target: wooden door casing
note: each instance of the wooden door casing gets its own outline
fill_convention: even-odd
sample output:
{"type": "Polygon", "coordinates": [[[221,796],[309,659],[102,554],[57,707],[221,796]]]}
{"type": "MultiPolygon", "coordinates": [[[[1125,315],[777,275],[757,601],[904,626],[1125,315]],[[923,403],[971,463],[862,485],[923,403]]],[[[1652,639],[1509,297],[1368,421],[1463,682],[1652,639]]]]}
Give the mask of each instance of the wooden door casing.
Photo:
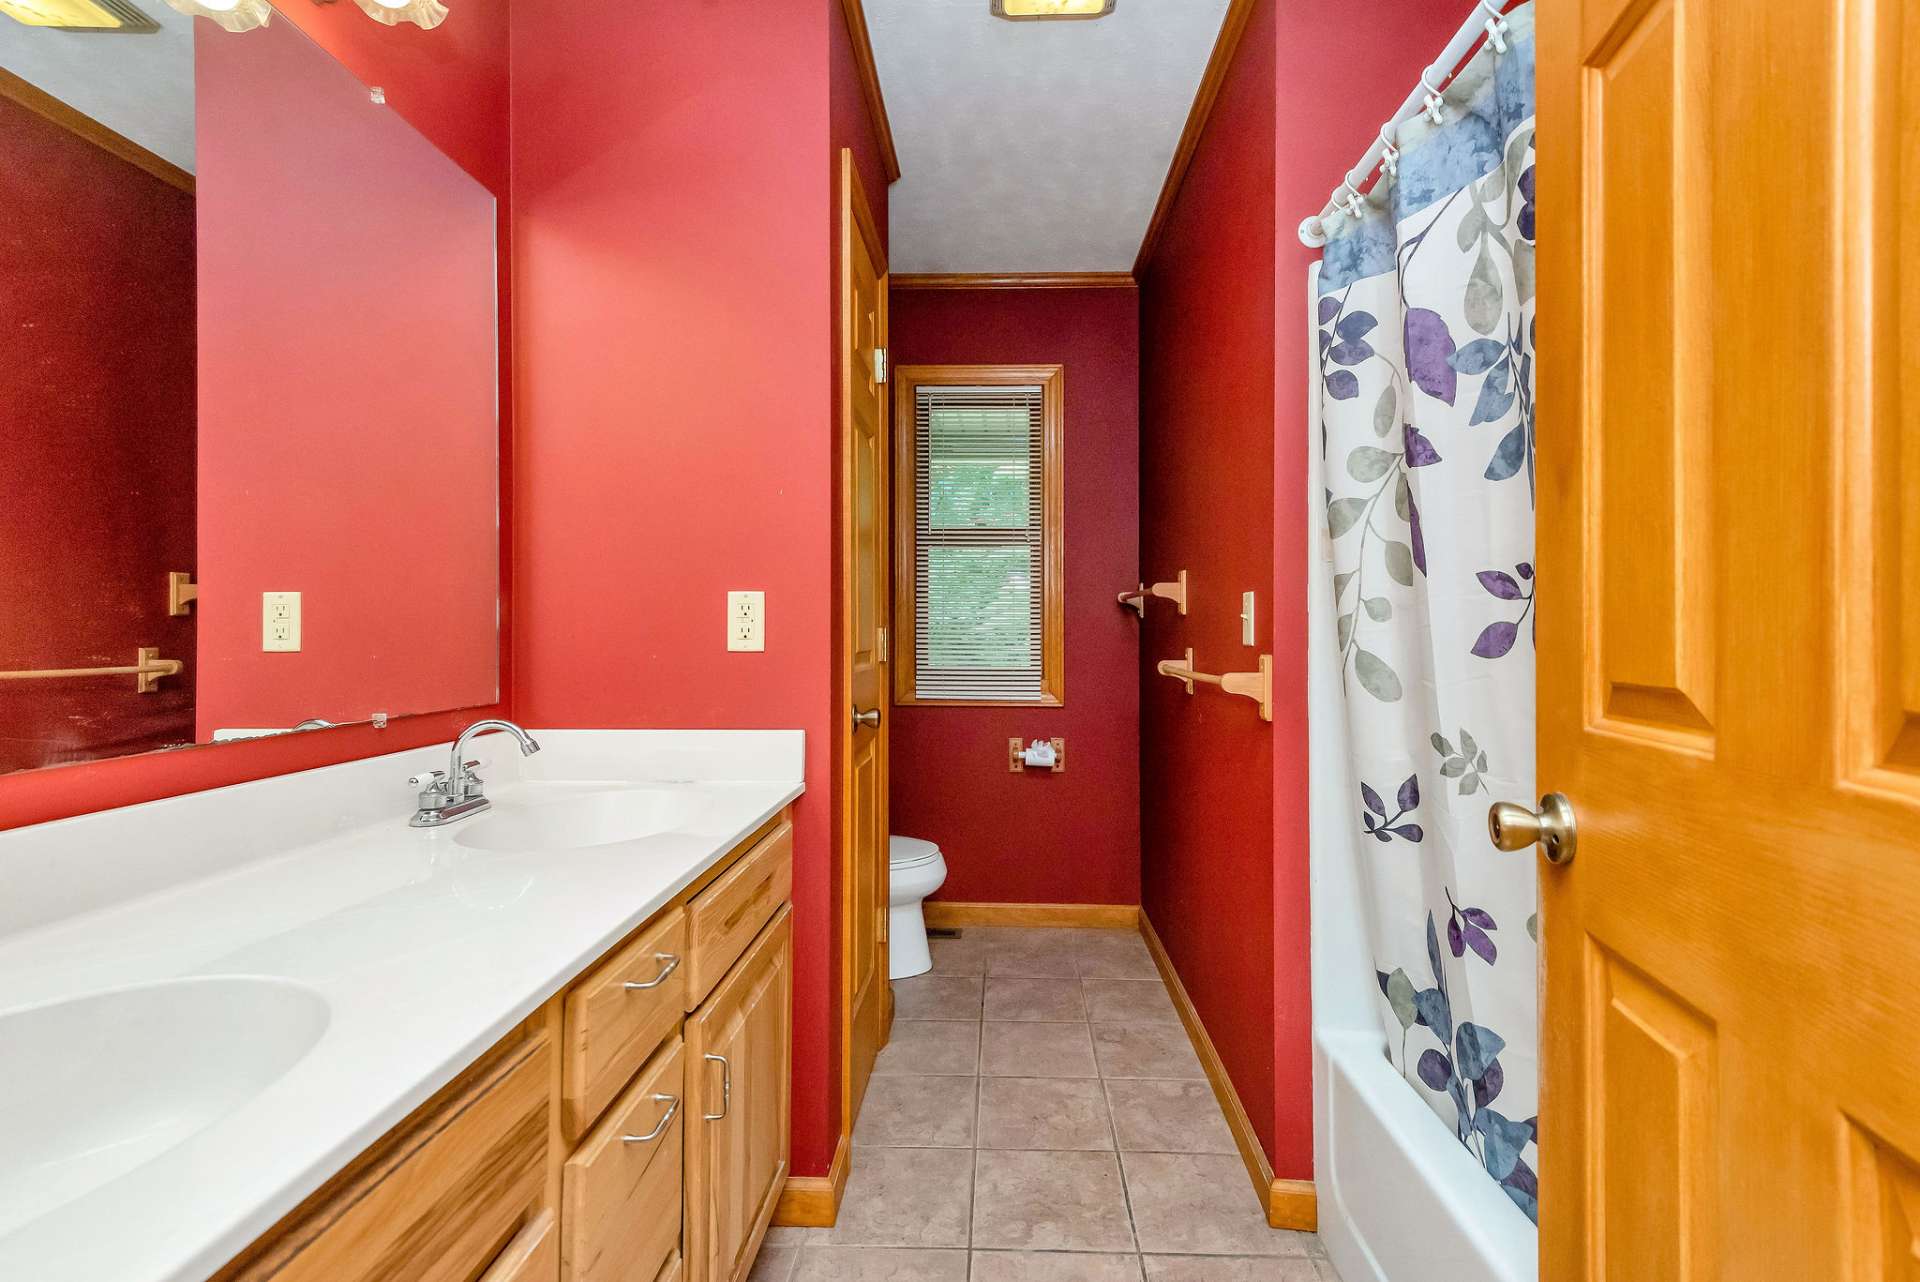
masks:
{"type": "Polygon", "coordinates": [[[885,255],[848,149],[842,149],[840,169],[841,278],[841,529],[843,562],[842,677],[849,705],[845,711],[841,785],[844,959],[842,1131],[850,1135],[892,1016],[887,953],[889,739],[891,713],[888,639],[891,527],[889,523],[887,397],[876,354],[887,346],[887,284],[885,255]],[[854,711],[879,710],[878,726],[855,724],[854,711]]]}
{"type": "Polygon", "coordinates": [[[1541,1275],[1556,1282],[1823,1279],[1914,1282],[1920,1266],[1920,857],[1920,593],[1913,582],[1920,521],[1911,493],[1920,481],[1920,312],[1900,281],[1920,245],[1920,9],[1886,0],[1568,0],[1539,7],[1539,781],[1571,797],[1580,827],[1577,858],[1541,875],[1544,962],[1541,1275]]]}
{"type": "Polygon", "coordinates": [[[745,1282],[789,1170],[792,977],[791,909],[783,908],[686,1025],[686,1189],[683,1252],[688,1282],[745,1282]]]}

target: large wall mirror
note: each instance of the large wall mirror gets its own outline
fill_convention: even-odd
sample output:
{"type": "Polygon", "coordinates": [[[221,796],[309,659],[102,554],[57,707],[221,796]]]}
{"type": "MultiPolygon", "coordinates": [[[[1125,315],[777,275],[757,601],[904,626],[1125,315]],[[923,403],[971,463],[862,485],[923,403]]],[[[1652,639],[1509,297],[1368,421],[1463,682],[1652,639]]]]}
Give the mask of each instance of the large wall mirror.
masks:
{"type": "Polygon", "coordinates": [[[0,773],[496,701],[498,694],[498,326],[495,199],[287,19],[237,34],[150,0],[111,0],[119,28],[90,32],[29,24],[37,0],[0,0],[0,650],[0,773]]]}

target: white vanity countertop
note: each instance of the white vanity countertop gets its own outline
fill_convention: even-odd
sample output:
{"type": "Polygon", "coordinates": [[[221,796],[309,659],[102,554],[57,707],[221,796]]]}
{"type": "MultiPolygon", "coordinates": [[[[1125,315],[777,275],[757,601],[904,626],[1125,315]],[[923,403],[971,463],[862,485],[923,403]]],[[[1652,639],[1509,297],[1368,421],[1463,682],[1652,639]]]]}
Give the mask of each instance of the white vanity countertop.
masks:
{"type": "MultiPolygon", "coordinates": [[[[60,1176],[0,1168],[0,1278],[31,1282],[201,1282],[804,790],[801,731],[534,731],[544,751],[522,761],[510,736],[488,735],[470,744],[496,809],[438,830],[412,830],[409,774],[446,766],[445,744],[0,834],[0,1065],[28,1056],[78,1064],[106,1047],[6,1043],[10,1012],[128,987],[202,976],[246,976],[305,987],[326,1002],[326,1024],[313,1048],[267,1088],[128,1172],[45,1211],[24,1210],[60,1176]],[[459,837],[494,816],[522,817],[556,790],[592,793],[597,786],[666,792],[675,826],[654,836],[576,850],[472,850],[459,837]]],[[[183,1125],[165,1109],[127,1109],[126,1131],[183,1125]]],[[[53,1098],[42,1108],[114,1112],[102,1098],[53,1098]]],[[[75,1079],[96,1084],[141,1068],[98,1064],[75,1079]]]]}

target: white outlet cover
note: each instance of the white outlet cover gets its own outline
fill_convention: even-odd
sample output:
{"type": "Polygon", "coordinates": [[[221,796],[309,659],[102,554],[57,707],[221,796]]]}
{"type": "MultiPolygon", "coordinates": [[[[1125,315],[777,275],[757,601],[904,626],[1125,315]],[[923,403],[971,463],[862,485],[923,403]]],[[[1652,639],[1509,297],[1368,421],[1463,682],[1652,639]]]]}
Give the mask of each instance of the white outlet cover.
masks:
{"type": "Polygon", "coordinates": [[[760,591],[729,591],[727,595],[727,649],[731,652],[760,652],[765,650],[765,593],[760,591]]]}
{"type": "Polygon", "coordinates": [[[270,591],[262,593],[262,651],[278,653],[301,651],[302,613],[301,593],[296,591],[270,591]]]}

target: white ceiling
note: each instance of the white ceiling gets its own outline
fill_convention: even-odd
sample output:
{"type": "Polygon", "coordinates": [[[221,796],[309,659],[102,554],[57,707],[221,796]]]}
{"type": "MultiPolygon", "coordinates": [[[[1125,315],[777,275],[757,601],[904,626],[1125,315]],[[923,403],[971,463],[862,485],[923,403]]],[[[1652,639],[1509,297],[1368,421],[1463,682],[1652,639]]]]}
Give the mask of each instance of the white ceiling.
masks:
{"type": "Polygon", "coordinates": [[[136,0],[140,8],[160,24],[160,30],[149,34],[83,33],[28,26],[0,15],[0,66],[190,173],[195,169],[193,18],[174,11],[161,0],[136,0]]]}
{"type": "Polygon", "coordinates": [[[890,266],[895,272],[1025,272],[1130,271],[1227,9],[1227,0],[1119,0],[1112,14],[1093,20],[1011,21],[991,16],[988,0],[866,0],[865,12],[903,176],[890,189],[890,266]]]}

